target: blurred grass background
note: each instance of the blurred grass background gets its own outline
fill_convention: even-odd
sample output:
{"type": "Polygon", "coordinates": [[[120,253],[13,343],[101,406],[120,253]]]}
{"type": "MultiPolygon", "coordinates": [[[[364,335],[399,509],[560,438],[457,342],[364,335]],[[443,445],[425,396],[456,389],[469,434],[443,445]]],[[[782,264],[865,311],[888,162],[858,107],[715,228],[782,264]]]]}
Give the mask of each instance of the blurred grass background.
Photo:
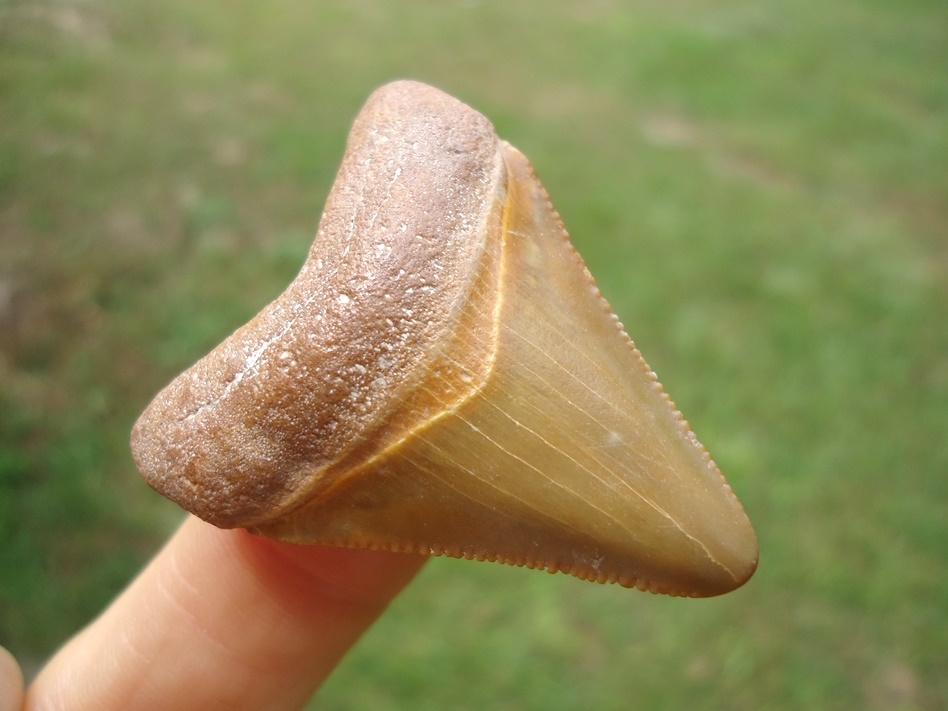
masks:
{"type": "Polygon", "coordinates": [[[496,565],[435,559],[342,666],[317,699],[320,708],[666,709],[942,709],[948,705],[948,13],[945,2],[856,0],[499,2],[132,0],[0,0],[0,640],[33,668],[108,602],[169,534],[182,514],[140,482],[126,448],[132,420],[159,387],[277,295],[301,265],[339,161],[349,124],[371,89],[393,78],[411,77],[437,85],[484,112],[533,162],[606,296],[743,501],[761,539],[761,569],[742,591],[709,601],[674,600],[496,565]]]}

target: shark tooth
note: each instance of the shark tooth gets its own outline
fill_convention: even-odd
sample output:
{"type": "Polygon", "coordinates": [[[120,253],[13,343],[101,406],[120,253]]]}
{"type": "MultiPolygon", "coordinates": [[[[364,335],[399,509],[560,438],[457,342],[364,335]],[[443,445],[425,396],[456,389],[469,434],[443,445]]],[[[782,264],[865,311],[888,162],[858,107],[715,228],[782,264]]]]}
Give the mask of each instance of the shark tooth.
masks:
{"type": "Polygon", "coordinates": [[[450,96],[420,83],[401,81],[377,89],[356,119],[311,251],[299,274],[282,295],[159,393],[133,427],[131,450],[148,484],[184,508],[220,527],[240,527],[281,540],[493,560],[676,595],[713,596],[741,586],[757,568],[757,542],[751,524],[721,473],[666,394],[599,292],[527,158],[496,135],[488,119],[450,96]]]}

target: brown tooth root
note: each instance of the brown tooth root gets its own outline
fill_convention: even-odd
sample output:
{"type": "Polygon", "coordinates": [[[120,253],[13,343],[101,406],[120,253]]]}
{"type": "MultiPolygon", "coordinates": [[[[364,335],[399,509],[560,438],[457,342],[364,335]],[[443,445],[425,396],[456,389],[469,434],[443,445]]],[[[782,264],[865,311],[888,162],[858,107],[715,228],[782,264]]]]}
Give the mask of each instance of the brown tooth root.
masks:
{"type": "Polygon", "coordinates": [[[757,567],[757,541],[750,522],[720,472],[673,405],[599,293],[526,157],[497,137],[486,117],[430,86],[400,81],[375,91],[356,120],[312,249],[300,273],[280,297],[157,395],[132,429],[132,450],[140,470],[154,488],[207,521],[290,541],[443,554],[567,572],[578,577],[674,594],[704,596],[726,592],[743,584],[757,567]]]}

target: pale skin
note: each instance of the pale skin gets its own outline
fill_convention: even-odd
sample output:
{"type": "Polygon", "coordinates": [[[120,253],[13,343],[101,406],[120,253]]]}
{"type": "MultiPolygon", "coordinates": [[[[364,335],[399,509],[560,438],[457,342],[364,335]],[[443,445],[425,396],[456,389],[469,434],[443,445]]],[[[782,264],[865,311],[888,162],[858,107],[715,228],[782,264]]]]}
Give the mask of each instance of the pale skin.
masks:
{"type": "Polygon", "coordinates": [[[0,654],[0,711],[10,709],[83,711],[87,709],[182,710],[216,708],[266,710],[300,709],[354,643],[419,569],[426,558],[417,555],[285,544],[258,537],[241,530],[221,530],[190,516],[155,558],[99,618],[71,640],[48,662],[24,694],[18,666],[9,655],[0,654]]]}

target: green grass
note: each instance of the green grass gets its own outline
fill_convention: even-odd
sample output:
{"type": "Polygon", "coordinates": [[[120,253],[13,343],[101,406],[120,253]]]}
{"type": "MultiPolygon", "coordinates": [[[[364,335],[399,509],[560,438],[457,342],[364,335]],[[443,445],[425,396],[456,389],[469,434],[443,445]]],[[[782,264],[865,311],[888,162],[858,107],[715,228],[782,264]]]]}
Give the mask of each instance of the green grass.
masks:
{"type": "Polygon", "coordinates": [[[434,560],[344,663],[319,696],[321,708],[937,709],[948,706],[948,239],[948,6],[932,2],[673,2],[261,3],[90,0],[82,3],[5,0],[0,12],[0,644],[37,663],[108,602],[166,536],[180,514],[139,481],[126,449],[129,425],[159,387],[280,292],[301,264],[341,154],[348,126],[368,92],[390,78],[413,77],[438,85],[483,111],[533,162],[605,294],[742,499],[761,539],[761,568],[744,590],[710,601],[674,600],[501,566],[434,560]]]}

